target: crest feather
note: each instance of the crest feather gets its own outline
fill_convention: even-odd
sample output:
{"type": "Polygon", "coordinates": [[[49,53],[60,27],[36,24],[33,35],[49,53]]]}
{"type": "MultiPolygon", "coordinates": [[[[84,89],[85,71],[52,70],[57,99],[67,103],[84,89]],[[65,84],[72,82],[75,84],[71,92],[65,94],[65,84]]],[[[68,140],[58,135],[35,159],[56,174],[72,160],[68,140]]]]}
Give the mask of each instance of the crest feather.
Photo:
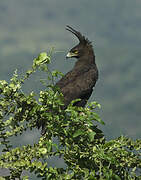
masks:
{"type": "Polygon", "coordinates": [[[89,38],[85,38],[85,36],[83,36],[80,32],[75,30],[75,29],[68,25],[66,26],[66,30],[67,30],[73,34],[77,37],[80,43],[82,43],[86,44],[91,45],[91,42],[87,39],[89,38]]]}

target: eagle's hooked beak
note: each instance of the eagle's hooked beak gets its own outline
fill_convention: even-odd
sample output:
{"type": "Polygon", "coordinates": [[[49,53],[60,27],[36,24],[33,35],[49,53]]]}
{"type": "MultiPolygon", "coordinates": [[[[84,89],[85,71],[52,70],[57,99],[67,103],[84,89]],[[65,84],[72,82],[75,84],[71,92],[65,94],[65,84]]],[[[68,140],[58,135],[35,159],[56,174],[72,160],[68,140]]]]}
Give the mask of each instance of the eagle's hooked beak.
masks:
{"type": "Polygon", "coordinates": [[[69,52],[68,53],[66,56],[66,58],[71,58],[73,55],[73,53],[69,52]]]}
{"type": "Polygon", "coordinates": [[[68,52],[68,55],[67,53],[66,58],[76,57],[76,54],[72,52],[68,52]]]}

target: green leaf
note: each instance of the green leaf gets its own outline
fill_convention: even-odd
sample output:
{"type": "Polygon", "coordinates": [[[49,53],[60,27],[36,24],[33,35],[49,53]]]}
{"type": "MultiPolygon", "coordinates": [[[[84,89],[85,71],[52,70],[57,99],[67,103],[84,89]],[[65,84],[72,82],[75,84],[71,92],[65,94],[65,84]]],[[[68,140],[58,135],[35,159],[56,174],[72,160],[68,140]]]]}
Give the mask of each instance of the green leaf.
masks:
{"type": "Polygon", "coordinates": [[[96,132],[92,131],[88,133],[88,134],[90,141],[93,141],[96,134],[96,132]]]}
{"type": "Polygon", "coordinates": [[[78,129],[73,135],[74,138],[81,135],[85,134],[85,131],[84,131],[80,129],[78,129]]]}
{"type": "Polygon", "coordinates": [[[7,180],[1,176],[0,175],[0,180],[7,180]]]}
{"type": "Polygon", "coordinates": [[[50,61],[50,57],[46,55],[48,54],[45,52],[41,52],[43,53],[40,53],[38,57],[34,59],[33,68],[36,68],[34,67],[39,66],[45,63],[49,63],[50,61]]]}
{"type": "Polygon", "coordinates": [[[23,176],[22,179],[25,180],[29,180],[29,177],[27,176],[23,176]]]}
{"type": "Polygon", "coordinates": [[[47,149],[45,148],[41,148],[40,147],[39,152],[44,155],[45,154],[47,153],[47,149]]]}
{"type": "Polygon", "coordinates": [[[105,125],[104,121],[102,121],[100,117],[97,113],[93,112],[93,113],[95,120],[96,120],[102,124],[103,125],[105,125]]]}

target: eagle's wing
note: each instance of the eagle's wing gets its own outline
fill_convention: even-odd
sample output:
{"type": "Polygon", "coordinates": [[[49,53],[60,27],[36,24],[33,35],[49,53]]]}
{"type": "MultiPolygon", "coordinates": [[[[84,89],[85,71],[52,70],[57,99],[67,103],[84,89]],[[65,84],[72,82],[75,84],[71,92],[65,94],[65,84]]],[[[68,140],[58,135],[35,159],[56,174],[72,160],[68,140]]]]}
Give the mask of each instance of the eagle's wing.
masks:
{"type": "Polygon", "coordinates": [[[82,73],[80,70],[79,72],[74,70],[72,70],[69,72],[59,80],[56,84],[56,86],[57,86],[61,89],[65,87],[67,85],[74,81],[81,73],[82,75],[82,73]]]}
{"type": "Polygon", "coordinates": [[[74,72],[72,71],[66,74],[57,84],[60,87],[61,91],[63,94],[64,95],[65,107],[69,106],[68,105],[72,100],[81,98],[83,99],[85,104],[83,106],[87,103],[86,102],[89,98],[92,92],[93,88],[95,85],[97,78],[97,73],[96,69],[92,68],[89,69],[89,70],[75,71],[74,72]]]}

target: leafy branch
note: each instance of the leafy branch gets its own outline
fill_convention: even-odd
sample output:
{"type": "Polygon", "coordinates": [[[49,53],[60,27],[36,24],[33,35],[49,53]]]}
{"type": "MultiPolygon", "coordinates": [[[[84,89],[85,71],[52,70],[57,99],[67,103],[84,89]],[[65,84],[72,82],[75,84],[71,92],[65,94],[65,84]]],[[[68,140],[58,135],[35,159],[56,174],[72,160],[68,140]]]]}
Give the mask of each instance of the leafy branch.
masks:
{"type": "Polygon", "coordinates": [[[51,54],[41,53],[33,62],[32,68],[26,72],[23,78],[19,78],[16,70],[9,84],[4,80],[0,80],[0,135],[2,151],[0,158],[0,167],[5,168],[10,170],[9,175],[1,177],[0,178],[11,180],[16,178],[28,180],[28,175],[24,176],[22,174],[24,170],[34,173],[37,177],[41,177],[43,179],[84,179],[88,180],[93,179],[139,179],[141,170],[141,139],[133,141],[129,138],[122,136],[113,140],[107,141],[103,133],[96,124],[105,124],[94,110],[101,107],[97,102],[92,102],[87,105],[87,107],[83,108],[73,106],[74,100],[65,110],[62,108],[63,104],[63,96],[59,90],[54,84],[56,78],[63,74],[57,71],[50,71],[48,66],[51,61],[51,54]],[[23,133],[30,129],[36,128],[36,125],[41,122],[45,122],[46,127],[46,131],[45,135],[40,137],[38,143],[30,144],[19,147],[14,147],[10,139],[11,138],[23,133]],[[47,89],[40,91],[39,97],[33,92],[26,94],[22,91],[22,87],[32,74],[38,70],[44,71],[47,75],[47,79],[51,82],[42,81],[47,89]],[[48,161],[49,157],[58,157],[63,158],[66,165],[66,168],[60,168],[49,166],[48,161]],[[55,138],[58,140],[56,144],[55,138]]]}

